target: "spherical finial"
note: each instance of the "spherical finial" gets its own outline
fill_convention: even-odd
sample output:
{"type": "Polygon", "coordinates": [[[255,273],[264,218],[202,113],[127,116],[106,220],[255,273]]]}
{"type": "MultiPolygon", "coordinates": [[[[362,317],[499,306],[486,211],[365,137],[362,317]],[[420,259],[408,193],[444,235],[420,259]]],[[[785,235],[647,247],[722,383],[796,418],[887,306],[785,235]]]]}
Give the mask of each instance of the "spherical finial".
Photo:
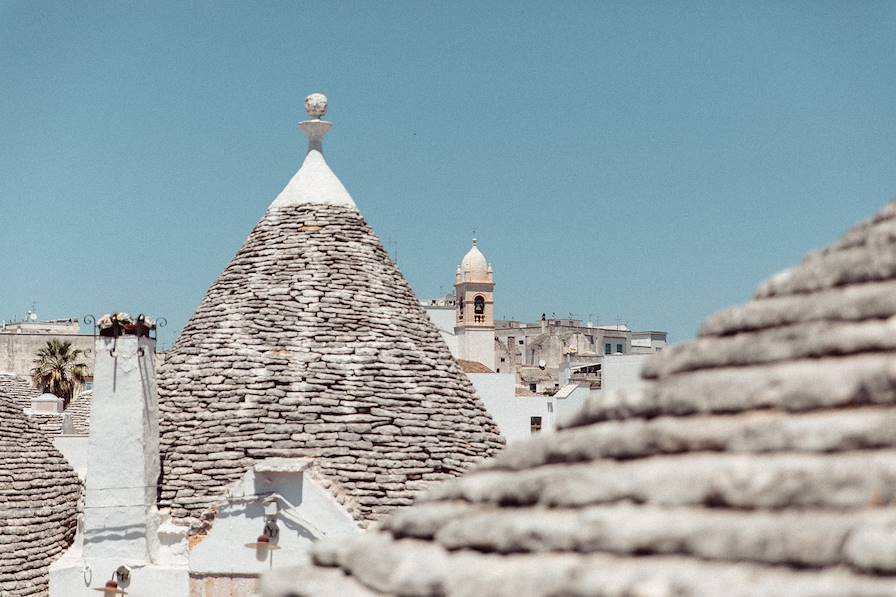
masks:
{"type": "Polygon", "coordinates": [[[312,119],[320,119],[326,114],[328,101],[325,95],[318,93],[314,93],[307,96],[305,100],[305,110],[312,119]]]}

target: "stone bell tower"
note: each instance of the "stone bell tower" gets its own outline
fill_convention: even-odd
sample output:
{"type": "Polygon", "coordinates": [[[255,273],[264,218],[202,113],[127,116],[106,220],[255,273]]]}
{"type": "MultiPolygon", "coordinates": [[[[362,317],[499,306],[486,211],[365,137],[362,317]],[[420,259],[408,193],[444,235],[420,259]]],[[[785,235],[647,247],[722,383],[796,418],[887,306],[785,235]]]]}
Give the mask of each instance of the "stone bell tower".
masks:
{"type": "Polygon", "coordinates": [[[494,370],[495,366],[495,352],[493,304],[494,281],[492,269],[479,249],[474,237],[471,249],[464,257],[456,273],[455,287],[457,300],[456,323],[455,331],[458,343],[458,358],[479,362],[494,370]]]}

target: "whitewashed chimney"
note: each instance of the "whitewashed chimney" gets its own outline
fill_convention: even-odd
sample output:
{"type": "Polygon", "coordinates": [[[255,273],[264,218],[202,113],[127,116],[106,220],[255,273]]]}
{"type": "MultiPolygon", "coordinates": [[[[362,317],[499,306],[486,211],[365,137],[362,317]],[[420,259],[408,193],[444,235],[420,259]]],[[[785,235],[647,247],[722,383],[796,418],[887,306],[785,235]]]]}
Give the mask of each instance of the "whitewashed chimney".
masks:
{"type": "Polygon", "coordinates": [[[160,518],[156,503],[160,469],[159,448],[159,414],[155,374],[155,340],[145,335],[124,334],[118,337],[98,337],[96,343],[96,355],[88,450],[83,519],[75,545],[50,569],[50,597],[86,597],[95,595],[111,582],[117,583],[117,587],[106,591],[107,597],[125,593],[133,597],[186,597],[189,593],[189,576],[186,561],[170,561],[169,549],[159,532],[160,518]]]}
{"type": "Polygon", "coordinates": [[[158,436],[158,407],[155,376],[155,340],[145,336],[124,335],[117,338],[98,337],[96,347],[95,382],[92,402],[84,522],[84,557],[122,557],[149,561],[156,557],[153,549],[157,527],[156,490],[160,470],[158,436]]]}

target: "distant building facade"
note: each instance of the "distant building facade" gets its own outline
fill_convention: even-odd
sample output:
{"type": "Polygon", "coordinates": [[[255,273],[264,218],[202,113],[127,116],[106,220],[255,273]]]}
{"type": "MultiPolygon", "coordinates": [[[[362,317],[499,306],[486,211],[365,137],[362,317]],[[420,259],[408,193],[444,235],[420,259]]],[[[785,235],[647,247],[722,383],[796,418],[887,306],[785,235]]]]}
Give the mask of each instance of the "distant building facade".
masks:
{"type": "Polygon", "coordinates": [[[472,247],[464,257],[455,274],[455,292],[444,297],[419,301],[428,317],[436,325],[455,359],[481,363],[497,374],[510,374],[515,377],[517,386],[536,394],[552,394],[568,383],[586,384],[591,390],[604,387],[604,362],[609,356],[614,358],[613,369],[619,379],[635,379],[645,356],[660,351],[667,345],[667,333],[663,331],[633,331],[626,325],[596,325],[575,319],[560,319],[543,314],[540,321],[533,323],[494,319],[494,284],[493,271],[474,238],[472,247]]]}
{"type": "Polygon", "coordinates": [[[629,355],[648,355],[662,350],[667,345],[667,333],[660,331],[633,331],[625,325],[595,325],[574,319],[556,319],[543,316],[540,322],[533,323],[505,320],[495,321],[496,370],[515,374],[520,384],[532,391],[542,393],[557,389],[569,381],[589,384],[594,389],[602,387],[602,371],[605,358],[629,355]]]}
{"type": "Polygon", "coordinates": [[[13,374],[30,378],[30,374],[36,351],[46,344],[48,340],[55,339],[71,342],[74,349],[81,349],[84,353],[84,360],[88,369],[88,379],[92,380],[94,364],[94,336],[80,333],[80,324],[78,319],[65,319],[41,321],[33,309],[27,311],[25,318],[19,321],[0,321],[0,372],[13,374]]]}

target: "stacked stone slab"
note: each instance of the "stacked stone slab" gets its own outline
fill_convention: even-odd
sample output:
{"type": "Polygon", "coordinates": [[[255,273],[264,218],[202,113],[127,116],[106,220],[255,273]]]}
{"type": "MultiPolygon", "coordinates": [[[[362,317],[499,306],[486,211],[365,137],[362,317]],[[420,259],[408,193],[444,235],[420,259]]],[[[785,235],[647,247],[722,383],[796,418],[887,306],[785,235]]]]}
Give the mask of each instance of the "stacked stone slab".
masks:
{"type": "Polygon", "coordinates": [[[48,588],[48,567],[72,542],[76,529],[80,491],[80,482],[75,472],[42,432],[26,418],[20,406],[6,397],[0,396],[0,595],[13,597],[46,595],[48,588]]]}
{"type": "Polygon", "coordinates": [[[32,399],[38,397],[40,392],[32,386],[30,380],[23,377],[11,374],[0,374],[0,397],[7,398],[22,409],[28,417],[45,435],[52,437],[62,435],[64,414],[68,414],[72,420],[74,433],[85,435],[89,433],[90,404],[91,391],[83,392],[73,399],[64,413],[36,412],[32,411],[32,399]]]}
{"type": "Polygon", "coordinates": [[[14,374],[0,373],[0,398],[5,398],[17,405],[22,409],[27,409],[31,407],[31,401],[41,393],[38,390],[32,387],[30,380],[14,374]]]}
{"type": "Polygon", "coordinates": [[[831,247],[808,256],[801,265],[777,275],[761,286],[753,301],[708,318],[695,342],[666,350],[647,365],[644,385],[591,399],[560,432],[511,447],[485,466],[433,490],[423,501],[386,519],[378,531],[338,544],[318,544],[312,567],[269,578],[266,596],[361,595],[673,597],[880,597],[896,595],[896,204],[892,204],[831,247]]]}
{"type": "Polygon", "coordinates": [[[81,393],[72,400],[64,412],[70,415],[75,433],[80,434],[89,434],[90,422],[91,403],[93,394],[91,389],[81,393]]]}
{"type": "MultiPolygon", "coordinates": [[[[160,505],[169,508],[174,520],[200,528],[212,519],[217,498],[256,461],[271,457],[314,458],[314,473],[362,526],[397,507],[409,505],[413,497],[430,483],[455,476],[503,447],[503,438],[401,274],[313,145],[300,171],[265,214],[227,268],[214,283],[159,369],[160,426],[163,466],[160,505]]],[[[329,124],[318,120],[309,123],[321,127],[329,124]]]]}

